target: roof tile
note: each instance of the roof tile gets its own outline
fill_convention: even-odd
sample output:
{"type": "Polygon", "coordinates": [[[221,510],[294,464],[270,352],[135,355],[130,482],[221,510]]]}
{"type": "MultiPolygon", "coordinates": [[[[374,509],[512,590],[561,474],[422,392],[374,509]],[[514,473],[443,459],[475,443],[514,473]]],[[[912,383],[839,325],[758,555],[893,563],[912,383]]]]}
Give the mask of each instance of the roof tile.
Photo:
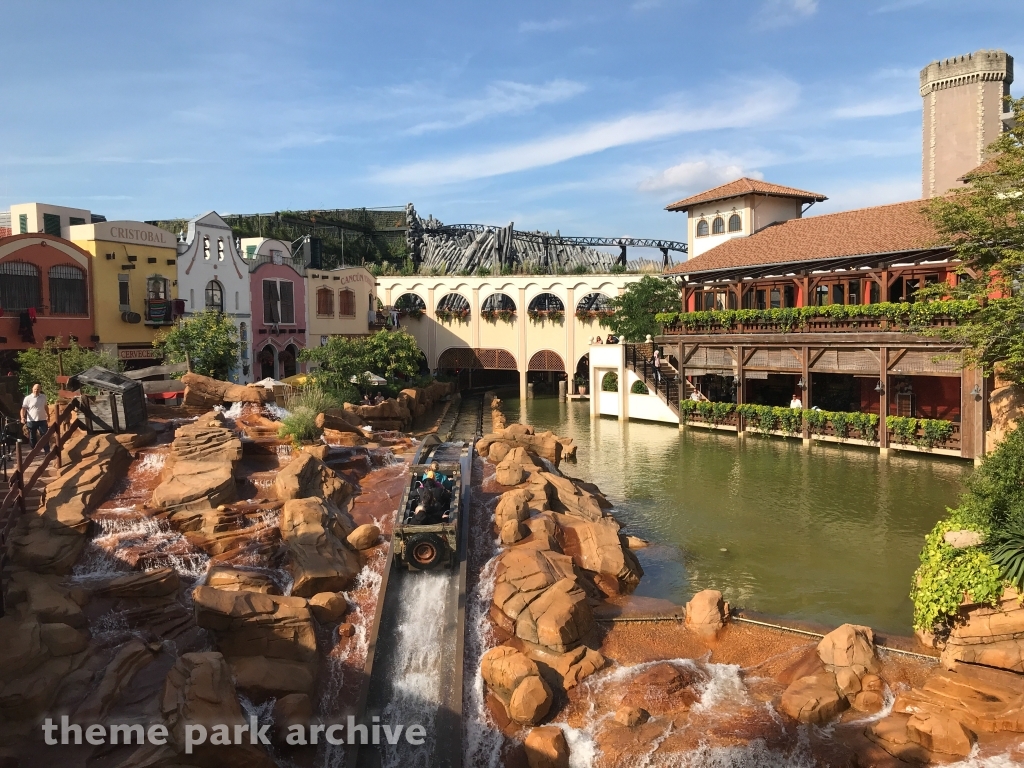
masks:
{"type": "Polygon", "coordinates": [[[820,202],[827,199],[824,195],[744,177],[671,204],[665,208],[670,211],[684,211],[697,204],[703,203],[751,194],[760,194],[795,198],[810,201],[820,202]]]}

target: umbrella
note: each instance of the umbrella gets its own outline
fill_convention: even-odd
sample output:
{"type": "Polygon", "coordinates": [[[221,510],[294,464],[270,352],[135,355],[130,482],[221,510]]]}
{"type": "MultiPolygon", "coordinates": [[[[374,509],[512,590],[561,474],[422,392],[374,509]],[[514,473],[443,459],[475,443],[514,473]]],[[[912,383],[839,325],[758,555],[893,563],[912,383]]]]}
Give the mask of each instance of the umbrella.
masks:
{"type": "Polygon", "coordinates": [[[272,378],[272,377],[268,377],[256,382],[255,382],[254,386],[260,386],[266,388],[271,389],[275,386],[283,386],[285,383],[281,381],[272,378]]]}
{"type": "MultiPolygon", "coordinates": [[[[367,370],[362,376],[371,384],[377,386],[382,386],[387,384],[387,380],[367,370]]],[[[350,380],[351,383],[357,383],[360,378],[354,375],[350,380]]]]}
{"type": "Polygon", "coordinates": [[[292,386],[301,387],[308,383],[309,379],[308,374],[296,374],[282,380],[282,383],[292,386]]]}

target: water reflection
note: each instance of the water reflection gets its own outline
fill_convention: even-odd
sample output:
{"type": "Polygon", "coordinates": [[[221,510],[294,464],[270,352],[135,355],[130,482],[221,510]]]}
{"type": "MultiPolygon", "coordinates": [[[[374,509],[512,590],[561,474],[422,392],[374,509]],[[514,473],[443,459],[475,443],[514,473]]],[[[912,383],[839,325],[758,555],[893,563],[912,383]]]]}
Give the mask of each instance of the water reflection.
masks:
{"type": "Polygon", "coordinates": [[[868,624],[882,631],[909,633],[912,609],[907,595],[923,537],[955,500],[971,467],[960,461],[895,454],[885,459],[873,450],[824,443],[804,448],[800,442],[697,430],[679,431],[671,426],[633,422],[626,425],[608,417],[591,422],[587,404],[536,398],[523,405],[517,400],[508,400],[505,412],[537,427],[573,437],[579,447],[577,465],[562,465],[567,473],[597,483],[617,506],[616,515],[630,532],[656,543],[639,553],[646,575],[637,593],[685,602],[694,591],[710,587],[720,589],[733,604],[769,614],[832,625],[847,621],[868,624]]]}

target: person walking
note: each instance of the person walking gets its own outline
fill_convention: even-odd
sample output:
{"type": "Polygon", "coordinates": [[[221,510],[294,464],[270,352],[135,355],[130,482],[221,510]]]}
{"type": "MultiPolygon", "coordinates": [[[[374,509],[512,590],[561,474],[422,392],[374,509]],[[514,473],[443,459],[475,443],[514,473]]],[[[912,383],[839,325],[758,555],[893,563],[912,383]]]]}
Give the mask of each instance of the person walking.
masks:
{"type": "Polygon", "coordinates": [[[30,394],[25,397],[22,404],[21,415],[28,429],[30,443],[30,447],[34,447],[39,439],[46,433],[48,426],[48,408],[47,399],[39,383],[34,383],[30,394]]]}
{"type": "Polygon", "coordinates": [[[655,347],[652,360],[654,380],[656,385],[660,385],[661,381],[661,374],[660,370],[661,360],[661,355],[660,348],[655,347]]]}

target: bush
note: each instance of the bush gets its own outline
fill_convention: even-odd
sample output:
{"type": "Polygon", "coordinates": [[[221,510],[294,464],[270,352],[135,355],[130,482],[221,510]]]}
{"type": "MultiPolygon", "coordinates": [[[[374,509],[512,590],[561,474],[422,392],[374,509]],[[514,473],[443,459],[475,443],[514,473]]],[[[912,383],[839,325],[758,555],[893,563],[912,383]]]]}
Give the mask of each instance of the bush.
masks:
{"type": "Polygon", "coordinates": [[[634,382],[630,390],[632,394],[645,395],[649,395],[649,390],[643,381],[637,380],[639,381],[634,382]]]}
{"type": "Polygon", "coordinates": [[[33,384],[38,382],[50,403],[55,403],[60,387],[55,381],[62,368],[65,376],[73,376],[91,367],[98,366],[117,372],[123,370],[123,365],[116,357],[79,346],[75,341],[70,342],[66,349],[61,349],[62,339],[46,340],[40,349],[29,349],[18,353],[17,358],[19,369],[19,382],[22,392],[29,392],[33,384]]]}
{"type": "Polygon", "coordinates": [[[617,373],[611,372],[606,374],[602,377],[601,386],[602,391],[611,392],[618,392],[618,380],[617,373]]]}
{"type": "Polygon", "coordinates": [[[300,405],[293,408],[288,415],[282,419],[277,435],[282,438],[290,437],[297,446],[303,441],[316,439],[323,432],[316,427],[315,420],[319,412],[308,407],[300,405]]]}

